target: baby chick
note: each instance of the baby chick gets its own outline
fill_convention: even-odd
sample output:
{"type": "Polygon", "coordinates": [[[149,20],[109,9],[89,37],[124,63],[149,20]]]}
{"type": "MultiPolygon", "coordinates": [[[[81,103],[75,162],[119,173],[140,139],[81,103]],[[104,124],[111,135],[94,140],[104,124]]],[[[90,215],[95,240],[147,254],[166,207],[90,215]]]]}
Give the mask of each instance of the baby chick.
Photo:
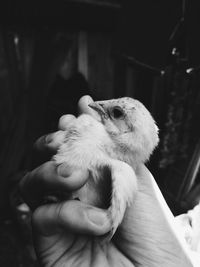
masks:
{"type": "Polygon", "coordinates": [[[98,207],[108,208],[112,225],[112,230],[110,234],[110,238],[112,237],[123,218],[127,206],[132,203],[137,189],[137,178],[134,170],[138,165],[148,160],[151,154],[158,143],[158,129],[151,115],[141,102],[131,98],[124,97],[119,99],[92,102],[88,105],[97,114],[96,119],[87,114],[83,114],[69,122],[65,134],[65,139],[54,158],[57,165],[64,163],[75,169],[87,169],[89,172],[89,178],[87,183],[79,190],[73,193],[72,198],[77,198],[86,203],[94,205],[98,207]]]}

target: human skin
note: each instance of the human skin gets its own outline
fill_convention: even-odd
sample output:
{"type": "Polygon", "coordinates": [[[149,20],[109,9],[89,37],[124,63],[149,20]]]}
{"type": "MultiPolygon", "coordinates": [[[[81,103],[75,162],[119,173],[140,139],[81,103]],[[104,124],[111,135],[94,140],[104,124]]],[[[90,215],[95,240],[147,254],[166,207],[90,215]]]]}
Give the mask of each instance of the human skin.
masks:
{"type": "MultiPolygon", "coordinates": [[[[114,237],[110,242],[104,242],[102,236],[106,235],[111,229],[111,223],[107,212],[108,211],[87,205],[77,200],[66,200],[61,202],[48,204],[41,204],[44,195],[48,192],[71,192],[80,188],[85,184],[88,178],[88,174],[86,170],[76,170],[70,169],[65,166],[61,166],[57,168],[54,162],[50,160],[27,174],[22,180],[20,184],[21,190],[25,200],[33,210],[32,223],[34,244],[38,258],[41,266],[48,267],[52,266],[59,267],[71,266],[92,267],[102,266],[107,267],[133,266],[138,267],[178,267],[176,266],[188,267],[193,266],[188,253],[177,234],[175,229],[174,218],[166,204],[149,170],[143,165],[138,166],[136,170],[136,174],[138,178],[138,191],[132,205],[128,207],[122,223],[114,237]]],[[[52,154],[56,152],[63,137],[63,134],[68,121],[76,118],[71,115],[66,115],[61,118],[59,124],[60,131],[40,138],[36,143],[36,147],[41,151],[48,151],[52,154]]],[[[88,103],[92,101],[90,97],[86,96],[79,101],[79,108],[81,113],[89,113],[93,116],[96,116],[88,108],[88,103]]]]}

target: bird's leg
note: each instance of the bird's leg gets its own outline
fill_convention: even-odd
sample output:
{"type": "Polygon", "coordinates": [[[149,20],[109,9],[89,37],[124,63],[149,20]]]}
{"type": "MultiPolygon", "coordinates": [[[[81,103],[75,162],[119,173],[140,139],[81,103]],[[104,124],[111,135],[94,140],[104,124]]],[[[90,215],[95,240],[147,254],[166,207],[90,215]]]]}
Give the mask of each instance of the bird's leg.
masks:
{"type": "Polygon", "coordinates": [[[110,233],[108,238],[111,239],[120,223],[122,222],[127,205],[128,207],[133,201],[134,197],[137,190],[137,179],[136,175],[134,171],[129,165],[124,162],[117,160],[111,160],[109,165],[111,172],[112,193],[111,198],[111,204],[109,208],[109,211],[111,216],[112,224],[112,228],[111,233],[110,233]]]}

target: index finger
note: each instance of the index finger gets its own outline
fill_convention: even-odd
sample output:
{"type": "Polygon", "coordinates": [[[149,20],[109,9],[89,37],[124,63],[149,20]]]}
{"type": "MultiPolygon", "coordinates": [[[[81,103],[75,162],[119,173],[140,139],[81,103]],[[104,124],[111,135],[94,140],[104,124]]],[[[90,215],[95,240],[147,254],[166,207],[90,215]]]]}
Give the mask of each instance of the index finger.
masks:
{"type": "Polygon", "coordinates": [[[90,96],[86,95],[82,97],[81,97],[78,103],[78,108],[79,114],[87,114],[91,116],[95,119],[99,121],[99,117],[98,113],[93,110],[93,109],[89,107],[89,104],[93,103],[94,101],[90,96]]]}

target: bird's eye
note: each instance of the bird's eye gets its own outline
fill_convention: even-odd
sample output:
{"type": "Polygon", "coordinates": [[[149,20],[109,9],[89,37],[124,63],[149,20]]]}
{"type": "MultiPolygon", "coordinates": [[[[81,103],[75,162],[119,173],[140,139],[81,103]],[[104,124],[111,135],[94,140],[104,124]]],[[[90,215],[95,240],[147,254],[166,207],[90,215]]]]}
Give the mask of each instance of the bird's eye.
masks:
{"type": "Polygon", "coordinates": [[[116,119],[119,119],[124,117],[124,113],[122,109],[118,107],[114,107],[111,112],[111,116],[116,119]]]}

